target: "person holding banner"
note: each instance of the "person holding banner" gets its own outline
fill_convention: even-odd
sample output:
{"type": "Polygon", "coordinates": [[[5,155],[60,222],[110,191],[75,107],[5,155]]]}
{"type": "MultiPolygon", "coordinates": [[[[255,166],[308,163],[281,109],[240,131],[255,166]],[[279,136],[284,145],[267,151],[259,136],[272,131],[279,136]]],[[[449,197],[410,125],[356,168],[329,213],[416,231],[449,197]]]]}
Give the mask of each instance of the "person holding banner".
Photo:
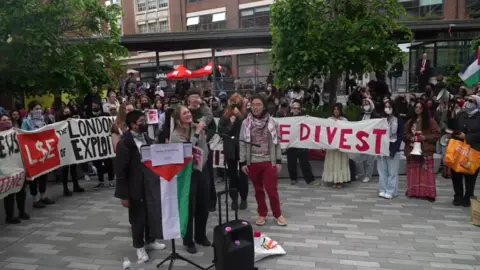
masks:
{"type": "Polygon", "coordinates": [[[430,116],[428,111],[423,102],[416,102],[415,107],[415,113],[409,121],[405,125],[405,133],[404,140],[405,144],[404,153],[407,159],[407,188],[406,195],[409,197],[416,197],[426,199],[433,203],[436,198],[436,185],[433,154],[436,152],[436,142],[440,139],[441,135],[440,129],[437,123],[430,116]],[[411,154],[415,143],[421,143],[421,153],[411,154]]]}
{"type": "MultiPolygon", "coordinates": [[[[239,168],[239,148],[237,140],[233,140],[226,136],[222,136],[223,144],[223,151],[227,168],[227,173],[229,180],[229,187],[238,191],[236,192],[231,192],[230,195],[232,202],[231,208],[236,211],[239,207],[242,210],[247,209],[248,184],[248,178],[239,168]],[[238,195],[240,195],[241,202],[238,206],[238,195]]],[[[219,133],[221,133],[238,139],[240,134],[243,118],[245,114],[245,109],[243,101],[243,98],[240,94],[236,93],[230,97],[228,105],[222,117],[219,121],[219,133]]]]}
{"type": "MultiPolygon", "coordinates": [[[[133,246],[136,250],[138,260],[142,262],[148,261],[149,259],[146,249],[162,250],[166,248],[165,244],[159,243],[152,236],[152,232],[156,230],[150,227],[149,217],[145,193],[147,177],[150,175],[145,173],[145,167],[141,160],[140,148],[144,145],[148,145],[152,143],[147,135],[148,127],[146,123],[145,115],[139,111],[132,111],[126,115],[126,123],[129,129],[124,134],[117,145],[117,154],[115,158],[117,185],[115,191],[115,197],[120,199],[122,206],[128,208],[128,213],[132,236],[133,246]]],[[[154,219],[161,218],[155,216],[154,219]]]]}
{"type": "Polygon", "coordinates": [[[252,181],[255,191],[255,197],[257,202],[257,206],[258,217],[255,223],[260,227],[266,224],[268,212],[265,195],[265,190],[269,198],[271,210],[278,226],[287,226],[287,220],[282,214],[278,189],[278,174],[281,169],[281,163],[282,159],[281,154],[280,133],[278,124],[274,118],[270,116],[267,110],[267,102],[261,95],[257,95],[252,98],[251,105],[252,112],[247,115],[242,124],[240,132],[239,157],[241,169],[252,181]],[[255,147],[251,144],[259,145],[261,147],[255,147]]]}
{"type": "MultiPolygon", "coordinates": [[[[44,208],[48,205],[54,204],[55,202],[46,196],[47,183],[48,179],[48,174],[45,174],[36,178],[32,181],[30,181],[30,193],[34,200],[33,208],[44,208]],[[39,192],[40,194],[39,199],[37,196],[39,192]]],[[[28,116],[24,118],[22,124],[21,129],[28,131],[32,131],[44,127],[46,124],[44,118],[43,111],[40,102],[33,100],[28,104],[28,108],[29,112],[28,116]]]]}
{"type": "MultiPolygon", "coordinates": [[[[337,188],[339,189],[344,188],[344,184],[351,181],[351,177],[349,163],[349,157],[347,153],[342,152],[338,150],[333,149],[328,151],[327,149],[324,164],[324,170],[322,176],[322,180],[328,184],[332,184],[332,188],[337,188]]],[[[340,103],[338,103],[333,106],[332,116],[328,118],[337,121],[348,121],[343,115],[343,105],[340,103]]]]}
{"type": "Polygon", "coordinates": [[[202,170],[193,169],[191,180],[190,194],[189,213],[187,231],[183,241],[186,251],[192,254],[197,253],[195,242],[200,245],[208,247],[211,246],[211,242],[207,239],[206,232],[207,221],[209,215],[210,193],[210,182],[207,175],[206,163],[208,158],[208,148],[205,131],[205,124],[202,120],[199,124],[193,124],[193,118],[192,114],[186,106],[181,106],[175,110],[173,115],[174,123],[174,128],[170,138],[170,143],[182,143],[189,142],[203,150],[203,159],[202,170]]]}
{"type": "Polygon", "coordinates": [[[389,126],[390,134],[389,132],[390,143],[389,147],[390,155],[387,157],[379,157],[377,161],[377,166],[379,177],[379,197],[387,199],[391,199],[398,196],[398,184],[400,160],[400,147],[403,140],[404,132],[404,124],[402,118],[397,115],[392,101],[387,101],[384,105],[384,110],[389,126]]]}
{"type": "MultiPolygon", "coordinates": [[[[21,189],[16,193],[11,194],[7,195],[4,199],[5,221],[8,224],[16,224],[21,223],[21,220],[29,220],[30,216],[26,213],[25,209],[26,195],[25,187],[27,182],[25,181],[21,189]],[[14,217],[14,211],[15,199],[17,203],[18,213],[18,217],[14,217]]],[[[2,115],[0,118],[0,132],[9,130],[13,128],[12,121],[8,115],[2,115]]]]}

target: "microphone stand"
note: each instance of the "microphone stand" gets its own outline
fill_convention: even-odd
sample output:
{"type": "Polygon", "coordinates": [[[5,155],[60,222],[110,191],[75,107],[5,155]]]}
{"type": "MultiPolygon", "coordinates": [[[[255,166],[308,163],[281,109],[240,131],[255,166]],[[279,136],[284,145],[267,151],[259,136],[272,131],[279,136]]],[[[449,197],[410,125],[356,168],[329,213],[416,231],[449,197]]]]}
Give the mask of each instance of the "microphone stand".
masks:
{"type": "MultiPolygon", "coordinates": [[[[237,214],[238,212],[238,189],[234,188],[235,189],[229,189],[228,181],[227,176],[227,163],[224,155],[224,172],[223,176],[224,182],[224,188],[225,188],[223,192],[217,192],[217,195],[227,191],[235,192],[235,196],[232,196],[232,202],[234,199],[237,203],[237,214]]],[[[245,144],[249,145],[253,147],[261,147],[260,145],[245,141],[230,135],[215,131],[214,134],[216,134],[224,141],[225,139],[233,141],[233,143],[238,144],[241,142],[245,144]]],[[[214,249],[214,257],[212,263],[213,264],[208,267],[204,270],[208,270],[212,268],[216,265],[217,256],[215,246],[214,249]]],[[[226,214],[226,218],[228,222],[228,195],[225,196],[226,214]]],[[[220,226],[221,219],[219,215],[219,224],[220,226]]],[[[215,244],[215,238],[214,241],[212,245],[213,247],[215,244]]],[[[239,215],[236,215],[237,220],[239,215]]],[[[248,270],[254,270],[252,269],[245,269],[248,270]]],[[[219,207],[219,211],[221,211],[220,209],[219,207]]],[[[241,170],[241,168],[238,169],[241,170]]],[[[219,204],[220,206],[220,201],[219,204]]],[[[258,268],[253,268],[256,269],[258,268]]]]}

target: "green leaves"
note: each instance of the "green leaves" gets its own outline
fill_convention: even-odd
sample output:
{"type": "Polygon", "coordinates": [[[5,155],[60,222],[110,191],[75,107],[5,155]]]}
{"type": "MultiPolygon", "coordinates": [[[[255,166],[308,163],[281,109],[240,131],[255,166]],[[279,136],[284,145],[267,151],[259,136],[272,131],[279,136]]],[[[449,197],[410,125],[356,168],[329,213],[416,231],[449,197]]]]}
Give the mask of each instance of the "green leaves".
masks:
{"type": "Polygon", "coordinates": [[[391,38],[395,32],[404,32],[407,39],[411,39],[411,32],[397,21],[398,17],[406,12],[396,0],[331,0],[327,1],[319,0],[277,0],[272,6],[271,17],[273,41],[272,53],[273,67],[276,72],[277,83],[284,85],[289,77],[295,81],[304,79],[310,76],[323,76],[327,77],[331,74],[339,75],[351,72],[356,74],[386,69],[387,65],[401,55],[401,51],[398,47],[396,41],[391,38]]]}
{"type": "Polygon", "coordinates": [[[23,92],[30,94],[57,93],[61,90],[67,92],[89,91],[93,86],[116,85],[116,76],[110,68],[114,66],[117,58],[127,54],[127,50],[120,45],[121,30],[118,25],[117,17],[121,14],[120,8],[116,5],[105,7],[100,4],[98,0],[53,0],[49,1],[27,0],[2,0],[0,4],[0,60],[0,91],[23,92]],[[6,42],[7,37],[11,37],[11,42],[6,42]],[[102,38],[92,39],[93,36],[102,38]]]}

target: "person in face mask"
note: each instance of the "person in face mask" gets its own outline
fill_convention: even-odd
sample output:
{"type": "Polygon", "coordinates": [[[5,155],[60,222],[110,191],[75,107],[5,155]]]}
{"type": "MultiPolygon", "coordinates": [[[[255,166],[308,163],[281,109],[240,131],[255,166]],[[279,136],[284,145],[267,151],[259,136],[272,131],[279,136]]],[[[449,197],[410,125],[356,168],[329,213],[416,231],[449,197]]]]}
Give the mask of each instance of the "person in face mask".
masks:
{"type": "MultiPolygon", "coordinates": [[[[356,179],[362,179],[362,182],[366,183],[371,181],[373,172],[373,168],[375,157],[371,155],[363,154],[358,154],[353,158],[356,165],[356,179]]],[[[370,99],[367,98],[362,101],[362,105],[363,111],[361,115],[359,120],[362,121],[373,119],[380,118],[380,116],[375,110],[374,102],[370,99]]]]}
{"type": "Polygon", "coordinates": [[[220,100],[218,97],[214,97],[210,100],[210,104],[213,116],[219,118],[222,116],[223,110],[223,109],[220,104],[220,100]]]}
{"type": "Polygon", "coordinates": [[[267,110],[267,102],[262,96],[256,96],[252,98],[251,106],[252,110],[243,121],[240,133],[240,142],[239,146],[240,158],[240,165],[243,172],[251,178],[255,191],[255,195],[258,207],[258,217],[255,223],[259,226],[265,225],[267,220],[268,210],[265,198],[265,189],[269,198],[271,210],[278,226],[287,226],[287,219],[282,215],[278,190],[278,174],[281,169],[281,159],[280,135],[278,123],[269,114],[267,110]],[[259,145],[261,147],[255,147],[243,141],[259,145]]]}
{"type": "Polygon", "coordinates": [[[147,97],[149,96],[144,95],[140,98],[141,110],[143,111],[151,108],[151,103],[149,98],[147,97]]]}
{"type": "MultiPolygon", "coordinates": [[[[10,224],[16,224],[21,223],[21,220],[29,220],[30,217],[25,211],[26,192],[25,189],[27,182],[28,181],[24,181],[24,185],[22,187],[19,192],[7,195],[4,199],[5,219],[5,223],[10,224]],[[15,199],[17,203],[18,213],[18,217],[14,217],[14,211],[15,199]]],[[[8,115],[0,115],[0,132],[9,130],[13,128],[12,121],[8,115]]]]}
{"type": "Polygon", "coordinates": [[[147,208],[147,200],[145,190],[156,188],[150,185],[158,181],[158,176],[150,171],[141,161],[140,147],[153,143],[146,133],[148,130],[144,113],[140,111],[132,111],[127,114],[126,118],[126,122],[128,129],[118,143],[116,151],[115,164],[115,168],[122,168],[122,170],[116,170],[116,178],[117,184],[114,195],[115,197],[120,199],[123,207],[128,208],[129,221],[131,226],[131,233],[133,242],[133,246],[136,250],[137,257],[140,262],[145,262],[150,260],[146,250],[150,249],[157,250],[165,249],[165,244],[159,243],[154,239],[160,239],[161,235],[156,228],[162,228],[155,223],[156,220],[161,220],[161,216],[153,216],[159,211],[152,211],[147,208]]]}
{"type": "MultiPolygon", "coordinates": [[[[474,149],[480,152],[480,96],[476,95],[471,95],[466,98],[464,107],[453,122],[452,130],[454,131],[452,139],[464,141],[474,149]]],[[[463,174],[452,170],[452,175],[451,175],[454,192],[454,196],[453,205],[458,206],[470,207],[470,199],[474,194],[476,180],[479,172],[478,170],[472,175],[463,174]],[[465,192],[464,189],[464,183],[465,181],[465,192]]]]}

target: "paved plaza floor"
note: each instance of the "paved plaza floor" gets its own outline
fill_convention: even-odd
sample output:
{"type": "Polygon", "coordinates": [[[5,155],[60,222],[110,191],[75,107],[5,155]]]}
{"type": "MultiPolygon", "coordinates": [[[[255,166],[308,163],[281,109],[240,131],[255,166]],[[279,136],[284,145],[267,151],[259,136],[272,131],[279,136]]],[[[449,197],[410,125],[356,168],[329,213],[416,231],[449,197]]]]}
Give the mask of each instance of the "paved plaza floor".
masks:
{"type": "MultiPolygon", "coordinates": [[[[284,214],[289,220],[289,227],[279,227],[270,219],[266,227],[256,228],[279,242],[288,253],[284,256],[268,258],[257,263],[258,269],[290,269],[294,270],[317,269],[351,270],[362,269],[480,269],[480,228],[471,226],[469,209],[451,206],[452,193],[451,182],[442,178],[437,178],[437,190],[439,195],[435,203],[421,200],[404,198],[405,177],[401,177],[402,196],[393,200],[387,200],[377,197],[377,183],[353,183],[343,190],[308,186],[302,183],[292,187],[287,179],[282,179],[279,186],[284,214]]],[[[58,197],[61,193],[61,185],[50,186],[49,191],[58,203],[41,210],[29,210],[33,220],[17,225],[0,225],[0,269],[25,269],[46,270],[71,269],[120,270],[125,256],[133,262],[137,259],[131,244],[127,212],[113,196],[113,190],[92,191],[93,182],[83,184],[89,190],[85,193],[68,198],[58,197]]],[[[180,253],[205,266],[212,262],[212,248],[199,248],[199,254],[186,255],[181,245],[181,241],[177,241],[177,247],[180,253]]],[[[155,269],[155,265],[168,254],[168,250],[150,252],[150,263],[139,265],[134,264],[132,270],[145,269],[155,269]]],[[[256,216],[256,206],[253,195],[249,197],[249,209],[241,212],[239,217],[253,221],[256,216]]],[[[209,237],[214,226],[217,222],[217,213],[211,213],[209,221],[209,237]]],[[[174,268],[179,270],[194,269],[181,262],[177,262],[174,268]]]]}

